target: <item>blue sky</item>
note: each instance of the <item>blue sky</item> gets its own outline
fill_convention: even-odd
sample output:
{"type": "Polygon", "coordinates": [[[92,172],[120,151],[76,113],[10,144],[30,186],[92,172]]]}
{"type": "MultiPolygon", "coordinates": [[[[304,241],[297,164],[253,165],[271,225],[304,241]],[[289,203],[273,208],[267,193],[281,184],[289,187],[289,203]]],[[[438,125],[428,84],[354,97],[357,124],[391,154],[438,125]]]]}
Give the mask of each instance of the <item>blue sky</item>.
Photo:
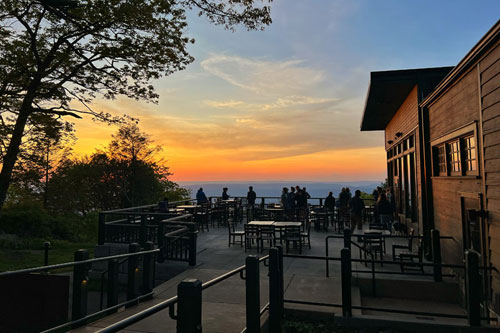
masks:
{"type": "MultiPolygon", "coordinates": [[[[335,181],[344,180],[379,180],[385,177],[383,134],[379,132],[360,133],[359,127],[371,71],[456,65],[499,18],[500,0],[495,1],[323,0],[276,0],[271,4],[273,24],[264,31],[249,32],[240,27],[233,33],[194,15],[189,16],[188,35],[197,41],[188,50],[197,59],[186,70],[154,82],[161,97],[158,105],[122,100],[101,103],[104,108],[119,113],[127,112],[139,117],[142,125],[164,148],[165,155],[178,180],[294,179],[335,181]]],[[[80,139],[82,146],[110,134],[108,130],[85,132],[90,136],[80,139]]]]}

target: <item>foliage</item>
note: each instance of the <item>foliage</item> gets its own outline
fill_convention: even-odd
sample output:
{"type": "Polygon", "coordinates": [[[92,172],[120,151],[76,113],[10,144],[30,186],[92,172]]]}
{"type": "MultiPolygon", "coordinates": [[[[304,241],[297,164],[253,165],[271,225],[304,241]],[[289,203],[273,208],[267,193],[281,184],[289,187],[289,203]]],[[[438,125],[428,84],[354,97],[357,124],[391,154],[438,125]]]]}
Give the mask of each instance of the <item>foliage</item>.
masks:
{"type": "Polygon", "coordinates": [[[73,241],[89,241],[94,239],[97,232],[97,215],[93,214],[85,216],[69,215],[53,216],[42,207],[40,203],[35,202],[23,201],[22,203],[11,206],[6,206],[0,221],[0,231],[4,233],[17,235],[23,238],[29,239],[33,237],[55,239],[61,239],[73,241]]]}
{"type": "Polygon", "coordinates": [[[4,203],[26,127],[32,117],[37,114],[79,117],[84,113],[94,118],[109,122],[115,122],[121,119],[92,109],[89,105],[97,95],[112,99],[119,95],[152,101],[158,98],[151,81],[183,69],[194,60],[187,50],[187,45],[195,41],[185,36],[187,26],[186,15],[188,9],[196,9],[212,23],[231,29],[240,24],[250,30],[261,29],[271,23],[269,6],[256,6],[253,0],[234,1],[201,0],[2,0],[0,6],[0,119],[7,137],[0,175],[0,211],[4,203]]]}

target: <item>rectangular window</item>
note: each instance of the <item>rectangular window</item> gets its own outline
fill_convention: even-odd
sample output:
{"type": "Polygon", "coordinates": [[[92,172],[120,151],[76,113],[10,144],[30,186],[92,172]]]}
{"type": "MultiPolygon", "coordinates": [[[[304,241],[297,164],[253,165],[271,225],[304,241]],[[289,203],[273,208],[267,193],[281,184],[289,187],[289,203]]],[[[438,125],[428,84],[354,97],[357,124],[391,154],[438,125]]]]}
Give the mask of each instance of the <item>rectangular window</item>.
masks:
{"type": "Polygon", "coordinates": [[[446,154],[446,148],[444,144],[443,144],[437,147],[438,174],[442,176],[447,175],[447,171],[446,154]]]}
{"type": "Polygon", "coordinates": [[[455,140],[447,144],[448,152],[448,159],[450,171],[450,174],[453,175],[461,174],[461,166],[460,149],[459,140],[455,140]]]}
{"type": "Polygon", "coordinates": [[[475,138],[474,136],[470,136],[463,139],[464,145],[463,145],[465,161],[465,169],[467,173],[470,171],[476,171],[477,169],[476,147],[475,146],[475,138]]]}

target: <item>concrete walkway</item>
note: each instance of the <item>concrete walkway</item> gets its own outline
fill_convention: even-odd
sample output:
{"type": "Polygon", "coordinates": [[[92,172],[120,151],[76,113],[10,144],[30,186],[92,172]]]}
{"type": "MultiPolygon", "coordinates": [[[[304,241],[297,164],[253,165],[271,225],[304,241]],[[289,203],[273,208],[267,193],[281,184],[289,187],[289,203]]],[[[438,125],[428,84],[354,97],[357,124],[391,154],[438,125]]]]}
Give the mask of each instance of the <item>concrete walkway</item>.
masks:
{"type": "MultiPolygon", "coordinates": [[[[74,331],[77,332],[93,332],[176,295],[178,283],[187,278],[195,278],[205,282],[210,280],[244,264],[246,256],[250,254],[261,256],[267,253],[259,254],[255,250],[246,252],[239,245],[228,247],[227,228],[211,228],[209,232],[200,232],[198,240],[198,265],[190,268],[184,263],[168,263],[161,269],[168,269],[169,265],[175,266],[175,271],[180,271],[179,265],[185,265],[185,270],[171,279],[157,286],[154,291],[154,298],[74,331]]],[[[292,258],[284,258],[284,274],[285,299],[341,304],[340,262],[330,262],[330,278],[326,278],[325,260],[308,260],[292,258]]],[[[236,275],[203,291],[203,332],[240,332],[245,326],[245,281],[236,275]]],[[[455,304],[418,301],[395,301],[391,298],[362,296],[359,286],[354,285],[352,291],[353,305],[373,305],[412,310],[431,311],[463,314],[463,310],[455,304]],[[436,309],[429,308],[436,304],[436,309]]],[[[169,317],[168,310],[164,310],[148,318],[129,327],[125,332],[175,332],[176,322],[169,317]]],[[[303,248],[303,255],[325,256],[325,237],[335,233],[317,232],[311,230],[312,249],[303,248]]],[[[262,263],[260,267],[261,281],[260,289],[261,307],[268,302],[268,269],[262,263]]],[[[381,274],[377,278],[400,280],[419,280],[424,283],[432,281],[431,277],[381,274]]],[[[287,307],[334,313],[341,313],[341,308],[321,307],[306,305],[286,304],[287,307]]],[[[340,251],[343,244],[342,238],[329,240],[330,256],[340,257],[340,251]]],[[[385,265],[376,270],[398,270],[399,266],[389,267],[385,265]]],[[[360,264],[353,264],[353,269],[368,269],[360,264]]],[[[388,317],[388,314],[373,312],[372,314],[388,317]]],[[[390,252],[390,239],[386,248],[390,252]]],[[[357,258],[357,251],[353,250],[353,256],[357,258]]],[[[355,316],[361,314],[360,310],[354,312],[355,316]]],[[[385,260],[391,260],[387,254],[385,260]]],[[[369,279],[370,275],[364,277],[369,279]]]]}

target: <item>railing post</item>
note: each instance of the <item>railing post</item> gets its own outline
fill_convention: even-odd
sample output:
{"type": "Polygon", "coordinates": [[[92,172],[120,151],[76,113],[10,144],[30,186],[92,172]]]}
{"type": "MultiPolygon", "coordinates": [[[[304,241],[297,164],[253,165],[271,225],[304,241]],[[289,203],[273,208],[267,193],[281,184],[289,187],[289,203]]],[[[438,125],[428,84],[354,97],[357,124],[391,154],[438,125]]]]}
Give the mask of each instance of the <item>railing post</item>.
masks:
{"type": "Polygon", "coordinates": [[[468,324],[471,326],[481,326],[480,318],[481,310],[480,312],[481,292],[481,281],[479,271],[479,253],[472,251],[465,251],[466,285],[467,306],[468,320],[468,324]]]}
{"type": "Polygon", "coordinates": [[[50,242],[44,242],[44,265],[47,266],[49,265],[49,251],[51,244],[50,242]]]}
{"type": "Polygon", "coordinates": [[[197,261],[196,255],[197,251],[197,231],[193,231],[189,233],[189,254],[188,262],[190,266],[195,266],[197,261]]]}
{"type": "MultiPolygon", "coordinates": [[[[88,292],[88,264],[80,264],[74,266],[73,275],[73,285],[72,308],[72,321],[85,317],[87,314],[88,292]]],[[[89,255],[88,251],[84,249],[80,249],[75,252],[74,257],[75,262],[78,261],[84,261],[89,259],[89,255]]]]}
{"type": "Polygon", "coordinates": [[[105,226],[105,214],[101,212],[99,213],[98,222],[98,245],[103,245],[105,241],[105,231],[106,233],[105,226]]]}
{"type": "MultiPolygon", "coordinates": [[[[155,271],[154,266],[155,265],[154,254],[150,253],[143,256],[143,264],[142,293],[145,294],[149,293],[153,290],[154,286],[155,277],[154,275],[155,271]]],[[[149,251],[154,249],[154,245],[152,241],[147,241],[144,250],[149,251]]]]}
{"type": "Polygon", "coordinates": [[[163,253],[164,249],[163,248],[165,245],[165,223],[159,222],[158,227],[157,239],[157,243],[158,249],[160,249],[157,259],[159,263],[163,263],[164,262],[163,253]]]}
{"type": "Polygon", "coordinates": [[[347,248],[343,248],[341,251],[341,275],[342,297],[342,312],[344,317],[352,317],[352,309],[351,286],[352,273],[351,260],[351,251],[347,248]]]}
{"type": "MultiPolygon", "coordinates": [[[[138,256],[129,256],[128,259],[128,265],[127,275],[128,279],[127,288],[127,300],[129,301],[137,298],[138,294],[138,279],[140,271],[138,264],[139,260],[138,256]]],[[[140,251],[140,246],[136,243],[131,243],[129,246],[129,253],[135,253],[140,251]]],[[[128,305],[131,306],[133,305],[128,305]]]]}
{"type": "Polygon", "coordinates": [[[284,280],[283,259],[283,247],[280,245],[277,246],[278,251],[279,275],[279,282],[280,284],[279,289],[281,298],[280,299],[280,316],[283,317],[284,313],[284,280]]]}
{"type": "Polygon", "coordinates": [[[319,201],[319,205],[322,206],[323,206],[323,198],[320,198],[319,201]]]}
{"type": "Polygon", "coordinates": [[[263,196],[261,199],[261,209],[264,209],[265,205],[265,199],[263,196]]]}
{"type": "Polygon", "coordinates": [[[282,290],[280,286],[279,257],[279,250],[276,248],[271,248],[269,252],[270,257],[269,260],[269,332],[281,332],[281,312],[282,304],[281,304],[283,297],[281,294],[282,290]]]}
{"type": "Polygon", "coordinates": [[[431,232],[432,250],[432,257],[434,265],[433,268],[434,281],[439,282],[443,281],[442,280],[442,276],[441,257],[440,238],[440,234],[439,230],[432,230],[431,232]]]}
{"type": "Polygon", "coordinates": [[[246,290],[246,333],[260,333],[260,283],[259,260],[257,256],[251,255],[246,257],[246,276],[245,280],[246,290]]]}
{"type": "Polygon", "coordinates": [[[119,286],[119,261],[116,259],[112,259],[108,261],[108,272],[107,277],[108,275],[107,288],[107,308],[118,304],[119,286]]]}
{"type": "Polygon", "coordinates": [[[139,238],[139,242],[140,246],[144,248],[147,240],[147,215],[142,214],[141,217],[140,227],[139,238]]]}
{"type": "Polygon", "coordinates": [[[345,228],[344,231],[344,248],[351,250],[351,230],[349,228],[345,228]]]}
{"type": "Polygon", "coordinates": [[[178,303],[177,326],[177,333],[187,333],[202,332],[202,282],[196,279],[184,279],[178,286],[178,303]]]}

